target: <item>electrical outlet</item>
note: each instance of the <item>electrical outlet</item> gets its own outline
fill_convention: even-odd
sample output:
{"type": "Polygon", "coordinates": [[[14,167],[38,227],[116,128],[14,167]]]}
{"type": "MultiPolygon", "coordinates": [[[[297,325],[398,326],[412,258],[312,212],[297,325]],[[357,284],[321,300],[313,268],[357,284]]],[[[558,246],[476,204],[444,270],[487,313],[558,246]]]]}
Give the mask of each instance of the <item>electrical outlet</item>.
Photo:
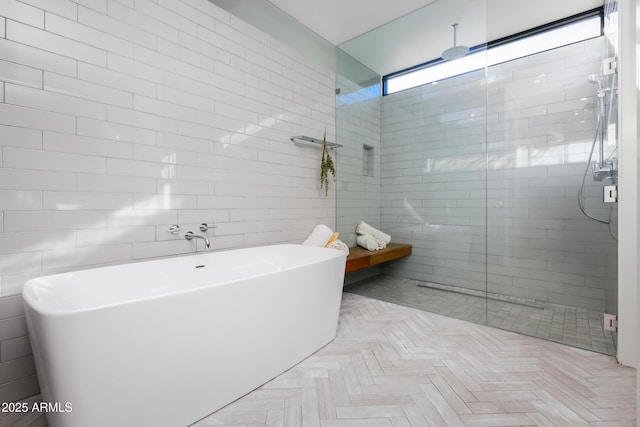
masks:
{"type": "Polygon", "coordinates": [[[613,331],[613,332],[617,331],[618,324],[617,317],[616,315],[615,315],[604,313],[604,317],[603,328],[606,331],[613,331]]]}
{"type": "Polygon", "coordinates": [[[607,75],[615,73],[617,69],[617,58],[615,57],[610,57],[612,58],[607,58],[603,60],[603,75],[607,75]]]}
{"type": "Polygon", "coordinates": [[[614,185],[603,186],[603,202],[606,203],[616,203],[617,201],[617,187],[614,185]]]}

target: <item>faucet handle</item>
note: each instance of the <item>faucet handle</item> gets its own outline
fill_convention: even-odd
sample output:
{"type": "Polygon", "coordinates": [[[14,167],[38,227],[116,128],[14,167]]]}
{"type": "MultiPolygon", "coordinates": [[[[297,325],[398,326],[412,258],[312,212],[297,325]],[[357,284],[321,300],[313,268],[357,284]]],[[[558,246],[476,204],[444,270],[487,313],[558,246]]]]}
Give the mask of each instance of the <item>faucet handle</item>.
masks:
{"type": "Polygon", "coordinates": [[[181,227],[177,224],[173,224],[169,227],[168,232],[175,235],[177,235],[181,231],[181,227]]]}
{"type": "Polygon", "coordinates": [[[199,229],[201,230],[199,231],[205,232],[209,230],[209,228],[216,228],[218,227],[214,225],[214,223],[209,224],[207,223],[201,223],[199,229]]]}

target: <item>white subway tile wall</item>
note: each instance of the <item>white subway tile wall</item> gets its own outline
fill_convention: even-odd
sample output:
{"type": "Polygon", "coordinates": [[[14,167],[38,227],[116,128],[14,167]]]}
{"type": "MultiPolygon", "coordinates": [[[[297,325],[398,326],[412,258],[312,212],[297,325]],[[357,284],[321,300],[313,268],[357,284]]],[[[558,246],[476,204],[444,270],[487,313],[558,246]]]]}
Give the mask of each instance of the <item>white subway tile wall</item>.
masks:
{"type": "Polygon", "coordinates": [[[205,250],[201,242],[187,241],[166,231],[170,224],[180,223],[184,230],[196,230],[200,222],[216,223],[217,227],[210,233],[212,250],[284,242],[301,242],[318,222],[335,227],[335,186],[326,198],[319,185],[318,172],[321,151],[314,147],[292,144],[289,136],[301,134],[335,139],[335,71],[300,54],[205,0],[77,0],[71,1],[9,0],[0,13],[0,147],[0,401],[11,401],[38,393],[20,294],[24,281],[46,274],[205,250]]]}
{"type": "Polygon", "coordinates": [[[339,149],[337,155],[339,159],[338,171],[339,175],[338,183],[339,187],[338,210],[341,239],[351,246],[356,244],[356,237],[355,230],[358,223],[364,221],[376,228],[380,228],[380,151],[379,98],[373,98],[348,106],[338,117],[339,134],[342,135],[340,142],[346,146],[339,149]],[[363,175],[363,145],[371,146],[373,151],[373,157],[371,174],[363,175]]]}
{"type": "MultiPolygon", "coordinates": [[[[391,274],[420,280],[481,290],[504,295],[599,310],[616,312],[616,246],[605,225],[585,218],[578,208],[577,195],[596,130],[596,87],[587,82],[587,75],[600,72],[604,39],[598,38],[492,67],[487,72],[480,71],[384,97],[381,106],[382,138],[381,181],[382,229],[414,246],[412,256],[384,269],[391,274]]],[[[594,183],[590,173],[587,177],[586,204],[591,214],[606,219],[610,211],[602,204],[601,183],[594,183]]]]}
{"type": "Polygon", "coordinates": [[[344,54],[339,54],[339,59],[337,84],[339,91],[337,98],[337,118],[336,118],[338,141],[343,146],[335,152],[338,177],[337,183],[338,191],[337,228],[340,233],[340,239],[350,246],[356,246],[356,226],[360,221],[364,221],[376,228],[380,228],[380,193],[381,173],[380,169],[381,135],[380,106],[381,102],[379,77],[371,70],[344,54]],[[363,174],[364,146],[370,147],[371,164],[367,174],[363,174]]]}

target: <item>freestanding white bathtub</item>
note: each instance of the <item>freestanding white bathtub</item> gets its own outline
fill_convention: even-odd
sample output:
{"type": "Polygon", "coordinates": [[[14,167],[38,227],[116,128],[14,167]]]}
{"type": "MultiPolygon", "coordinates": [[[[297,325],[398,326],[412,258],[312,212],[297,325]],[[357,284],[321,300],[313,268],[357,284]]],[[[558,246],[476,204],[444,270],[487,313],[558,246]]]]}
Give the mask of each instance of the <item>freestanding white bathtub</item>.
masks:
{"type": "Polygon", "coordinates": [[[30,334],[43,401],[50,403],[47,419],[50,426],[186,426],[206,416],[258,387],[309,356],[335,338],[344,276],[345,254],[338,250],[296,245],[274,245],[127,264],[48,276],[28,281],[23,291],[30,334]]]}

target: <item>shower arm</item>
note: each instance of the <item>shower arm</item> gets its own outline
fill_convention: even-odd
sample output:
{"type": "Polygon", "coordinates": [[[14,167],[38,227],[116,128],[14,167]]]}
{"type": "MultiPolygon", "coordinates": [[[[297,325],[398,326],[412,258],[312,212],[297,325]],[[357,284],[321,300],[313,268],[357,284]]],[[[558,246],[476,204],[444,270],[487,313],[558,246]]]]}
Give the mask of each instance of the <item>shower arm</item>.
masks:
{"type": "Polygon", "coordinates": [[[458,24],[456,23],[452,25],[454,31],[453,40],[453,46],[456,47],[457,47],[457,30],[458,24]]]}

